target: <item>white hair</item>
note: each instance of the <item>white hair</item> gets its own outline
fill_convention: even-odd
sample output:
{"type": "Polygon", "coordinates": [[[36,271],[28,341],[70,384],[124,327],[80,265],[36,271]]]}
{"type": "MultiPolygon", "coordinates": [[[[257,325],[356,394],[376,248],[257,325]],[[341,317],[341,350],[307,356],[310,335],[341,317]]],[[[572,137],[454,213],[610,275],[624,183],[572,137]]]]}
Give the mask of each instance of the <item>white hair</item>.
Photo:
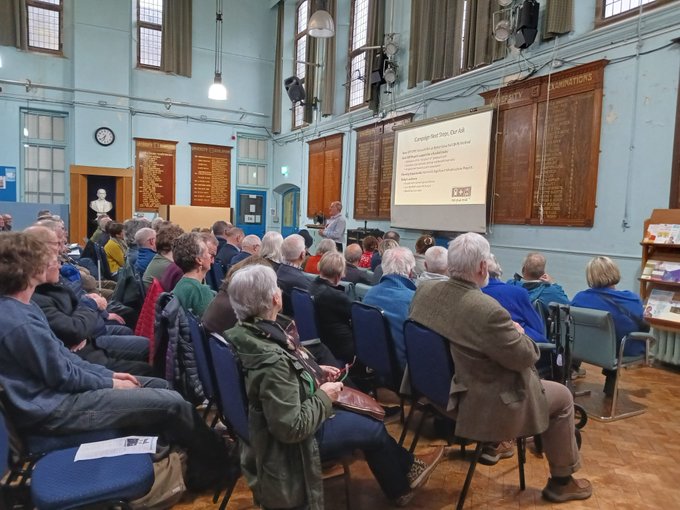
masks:
{"type": "Polygon", "coordinates": [[[329,279],[343,276],[345,272],[345,261],[343,255],[336,251],[331,251],[325,253],[321,258],[318,265],[320,275],[326,279],[329,279]]]}
{"type": "Polygon", "coordinates": [[[353,243],[348,245],[345,249],[344,256],[348,263],[354,264],[360,260],[363,251],[361,246],[357,243],[353,243]]]}
{"type": "Polygon", "coordinates": [[[415,267],[415,259],[411,250],[405,247],[399,246],[385,251],[381,262],[384,275],[395,274],[408,278],[410,278],[412,272],[415,267]]]}
{"type": "Polygon", "coordinates": [[[301,258],[305,251],[305,245],[304,238],[297,234],[291,234],[284,239],[281,246],[282,259],[286,262],[294,262],[301,258]]]}
{"type": "Polygon", "coordinates": [[[431,246],[425,253],[425,266],[428,272],[436,273],[444,275],[448,274],[448,269],[447,252],[446,248],[439,246],[431,246]]]}
{"type": "Polygon", "coordinates": [[[259,264],[255,264],[238,269],[231,277],[228,289],[229,299],[237,318],[242,321],[255,317],[264,317],[272,310],[274,294],[278,291],[276,274],[272,268],[259,264]]]}
{"type": "Polygon", "coordinates": [[[502,268],[494,255],[490,254],[488,261],[487,269],[490,277],[495,278],[500,278],[503,272],[502,268]]]}
{"type": "Polygon", "coordinates": [[[156,231],[149,227],[140,228],[135,234],[134,239],[135,243],[140,247],[148,247],[148,244],[151,239],[156,237],[156,231]]]}
{"type": "Polygon", "coordinates": [[[245,248],[253,249],[259,245],[261,245],[261,243],[260,238],[256,235],[252,234],[244,237],[242,241],[242,249],[247,249],[245,248]]]}
{"type": "Polygon", "coordinates": [[[448,256],[448,264],[450,276],[464,280],[474,282],[480,263],[490,258],[490,245],[486,239],[477,233],[469,232],[459,236],[449,243],[448,256]]]}
{"type": "Polygon", "coordinates": [[[316,255],[322,255],[325,253],[330,252],[337,251],[336,244],[334,240],[330,239],[324,239],[318,243],[316,251],[316,255]]]}
{"type": "Polygon", "coordinates": [[[282,258],[281,251],[281,246],[283,242],[283,237],[279,232],[273,231],[267,231],[262,239],[262,244],[260,250],[260,256],[274,261],[280,263],[282,258]]]}

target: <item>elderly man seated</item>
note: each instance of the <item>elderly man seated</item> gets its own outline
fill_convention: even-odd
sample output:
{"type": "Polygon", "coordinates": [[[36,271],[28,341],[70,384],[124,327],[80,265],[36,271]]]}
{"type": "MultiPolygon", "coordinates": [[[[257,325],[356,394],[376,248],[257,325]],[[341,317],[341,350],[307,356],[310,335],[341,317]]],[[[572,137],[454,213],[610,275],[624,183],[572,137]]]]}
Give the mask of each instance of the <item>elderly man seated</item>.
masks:
{"type": "Polygon", "coordinates": [[[590,498],[593,491],[589,481],[571,476],[580,468],[579,453],[575,438],[573,400],[570,390],[559,383],[539,380],[534,365],[539,357],[539,350],[535,342],[525,334],[523,329],[497,301],[481,292],[488,282],[489,243],[478,233],[466,233],[451,241],[448,253],[450,279],[446,282],[425,282],[419,288],[413,301],[410,318],[428,327],[449,340],[451,353],[456,367],[448,408],[456,417],[456,435],[471,440],[494,442],[541,434],[544,452],[548,460],[551,476],[542,493],[544,498],[556,502],[590,498]]]}
{"type": "Polygon", "coordinates": [[[319,263],[320,274],[312,283],[309,290],[314,299],[317,322],[321,340],[331,351],[335,357],[345,363],[350,363],[355,355],[353,333],[351,325],[351,301],[340,284],[345,268],[345,261],[341,254],[334,250],[324,254],[319,263]]]}
{"type": "Polygon", "coordinates": [[[167,383],[160,379],[136,377],[127,373],[119,373],[83,360],[68,350],[51,331],[43,313],[31,300],[35,287],[45,283],[48,270],[58,264],[56,255],[30,233],[1,233],[0,238],[0,306],[4,313],[0,314],[0,384],[4,389],[8,405],[8,416],[19,431],[56,435],[64,435],[96,430],[119,429],[130,433],[159,434],[167,441],[187,449],[189,455],[186,482],[191,489],[202,490],[223,484],[231,463],[224,441],[204,423],[193,407],[177,393],[167,389],[167,383]]]}
{"type": "Polygon", "coordinates": [[[143,275],[152,259],[154,258],[157,253],[156,241],[157,239],[157,232],[153,229],[149,227],[143,227],[135,233],[135,242],[138,248],[137,257],[134,263],[134,269],[139,275],[143,275]]]}
{"type": "Polygon", "coordinates": [[[262,243],[259,237],[251,234],[244,237],[242,241],[241,246],[242,251],[233,256],[231,260],[231,264],[232,266],[253,255],[259,254],[262,243]]]}
{"type": "Polygon", "coordinates": [[[365,296],[363,302],[367,304],[380,307],[384,312],[390,325],[391,334],[395,347],[397,359],[402,370],[405,368],[406,362],[405,344],[403,334],[403,324],[408,317],[409,307],[415,293],[415,284],[410,280],[415,267],[415,258],[410,249],[403,247],[397,247],[385,251],[382,258],[383,275],[379,283],[368,291],[365,296]]]}
{"type": "Polygon", "coordinates": [[[419,285],[425,281],[434,280],[448,280],[448,271],[447,252],[446,248],[439,246],[431,246],[425,253],[424,265],[425,269],[414,282],[417,287],[419,285]]]}
{"type": "Polygon", "coordinates": [[[523,262],[521,279],[518,274],[512,279],[507,282],[509,285],[520,286],[524,287],[529,293],[530,299],[533,302],[539,300],[545,307],[551,302],[555,302],[563,304],[569,304],[569,299],[561,286],[556,283],[545,271],[546,265],[546,259],[541,253],[533,252],[527,255],[523,262]]]}
{"type": "Polygon", "coordinates": [[[283,314],[293,317],[293,309],[291,299],[291,293],[294,288],[299,288],[303,290],[308,290],[311,284],[310,280],[305,277],[301,268],[301,265],[304,260],[306,251],[304,238],[297,234],[291,234],[283,240],[281,247],[282,262],[276,271],[278,284],[283,293],[283,314]]]}
{"type": "Polygon", "coordinates": [[[354,243],[348,245],[344,253],[346,264],[345,275],[342,279],[349,282],[356,283],[360,283],[368,285],[372,285],[372,282],[365,270],[359,268],[357,265],[363,253],[362,247],[358,244],[354,243]]]}

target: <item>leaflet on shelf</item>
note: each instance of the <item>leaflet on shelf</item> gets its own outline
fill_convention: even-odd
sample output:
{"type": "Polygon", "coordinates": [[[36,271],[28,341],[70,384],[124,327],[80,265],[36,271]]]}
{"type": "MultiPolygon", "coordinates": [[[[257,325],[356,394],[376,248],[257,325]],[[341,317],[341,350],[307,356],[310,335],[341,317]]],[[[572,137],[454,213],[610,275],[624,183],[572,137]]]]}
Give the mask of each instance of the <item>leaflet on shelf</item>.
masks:
{"type": "Polygon", "coordinates": [[[653,289],[645,305],[644,313],[644,317],[676,322],[680,323],[680,292],[669,291],[657,289],[653,289]]]}
{"type": "Polygon", "coordinates": [[[673,262],[650,259],[648,260],[643,268],[640,279],[667,282],[680,282],[680,262],[673,262]]]}
{"type": "Polygon", "coordinates": [[[657,244],[680,244],[680,224],[650,224],[647,228],[644,237],[643,242],[657,244]]]}

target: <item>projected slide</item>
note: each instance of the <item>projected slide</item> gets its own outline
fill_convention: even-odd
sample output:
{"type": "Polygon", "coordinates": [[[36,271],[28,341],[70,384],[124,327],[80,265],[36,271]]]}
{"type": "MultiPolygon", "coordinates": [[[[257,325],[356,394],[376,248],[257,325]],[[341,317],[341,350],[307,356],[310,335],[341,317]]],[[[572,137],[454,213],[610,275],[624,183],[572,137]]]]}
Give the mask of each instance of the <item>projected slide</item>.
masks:
{"type": "Polygon", "coordinates": [[[494,110],[489,108],[480,108],[405,126],[401,129],[396,130],[392,206],[392,225],[407,228],[432,230],[485,232],[486,226],[486,207],[492,128],[494,110]]]}

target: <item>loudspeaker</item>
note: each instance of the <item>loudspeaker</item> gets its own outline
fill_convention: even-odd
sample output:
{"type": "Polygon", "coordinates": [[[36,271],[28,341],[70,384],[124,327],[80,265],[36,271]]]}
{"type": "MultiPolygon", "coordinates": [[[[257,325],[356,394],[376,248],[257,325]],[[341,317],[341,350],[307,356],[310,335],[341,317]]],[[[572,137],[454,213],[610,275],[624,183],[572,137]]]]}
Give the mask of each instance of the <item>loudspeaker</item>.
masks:
{"type": "Polygon", "coordinates": [[[518,13],[517,30],[515,36],[515,47],[522,49],[528,48],[535,40],[537,34],[537,30],[539,13],[539,4],[534,0],[525,0],[522,5],[518,13]]]}
{"type": "Polygon", "coordinates": [[[303,86],[300,79],[296,76],[292,76],[284,80],[284,86],[286,91],[289,98],[293,103],[302,102],[306,99],[306,94],[303,86]]]}

